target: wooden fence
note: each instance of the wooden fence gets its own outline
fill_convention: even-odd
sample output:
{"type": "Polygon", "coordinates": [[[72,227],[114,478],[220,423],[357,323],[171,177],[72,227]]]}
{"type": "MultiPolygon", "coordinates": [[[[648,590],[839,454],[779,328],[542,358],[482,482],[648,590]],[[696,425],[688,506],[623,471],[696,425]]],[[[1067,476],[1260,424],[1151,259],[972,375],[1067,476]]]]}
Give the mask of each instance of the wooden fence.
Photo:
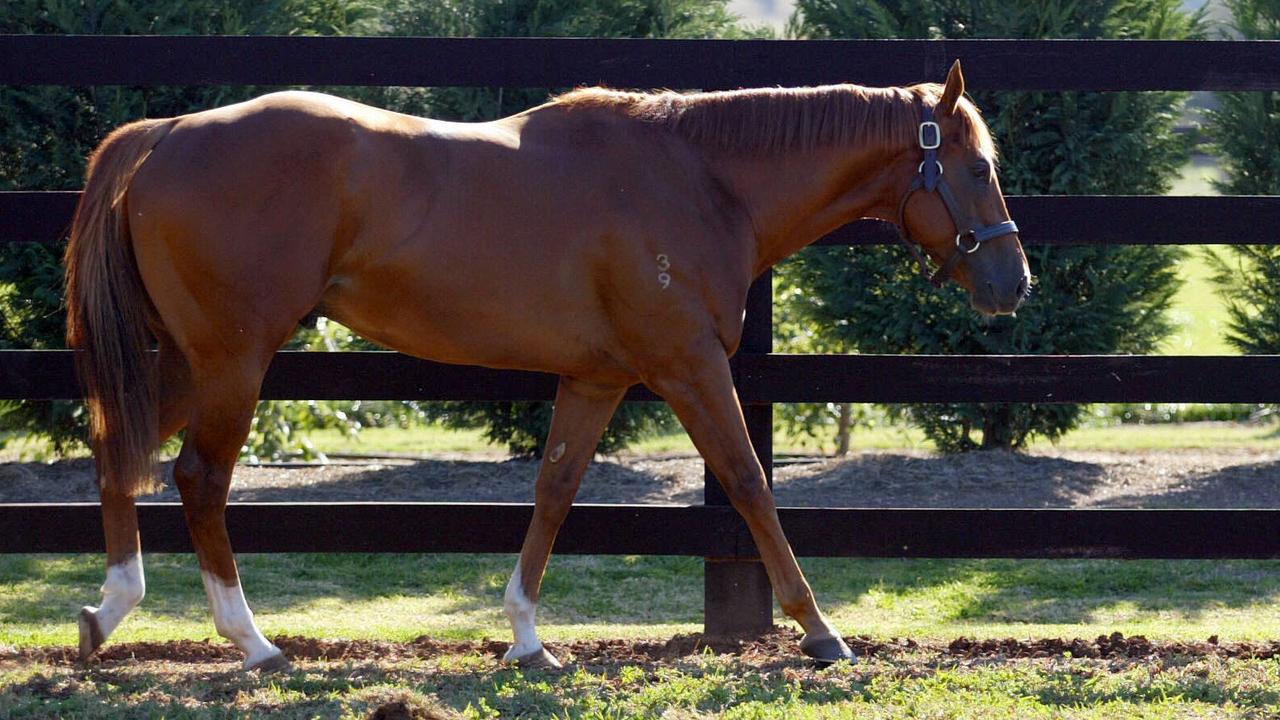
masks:
{"type": "MultiPolygon", "coordinates": [[[[942,79],[952,58],[963,60],[970,88],[984,90],[1280,90],[1280,43],[1151,41],[783,41],[233,37],[97,37],[0,35],[0,85],[296,84],[557,87],[599,83],[620,87],[718,88],[851,81],[879,86],[942,79]]],[[[743,342],[732,368],[765,470],[771,471],[772,402],[1280,402],[1280,357],[780,355],[771,353],[771,289],[767,275],[752,287],[743,342]]],[[[782,508],[779,514],[799,556],[969,557],[1280,558],[1280,510],[1130,510],[782,508]]],[[[516,552],[531,514],[530,505],[406,503],[242,503],[228,508],[228,521],[237,549],[244,552],[516,552]]],[[[708,481],[704,506],[581,505],[573,511],[557,542],[556,552],[599,554],[673,554],[705,557],[708,630],[759,629],[770,621],[771,598],[750,537],[717,485],[708,481]]],[[[1280,197],[1008,197],[1025,244],[1272,244],[1280,242],[1280,197]]],[[[442,365],[384,353],[279,353],[264,384],[264,399],[551,400],[556,380],[547,375],[442,365]]],[[[59,505],[0,505],[0,552],[82,552],[102,549],[96,504],[59,505]]],[[[78,396],[69,352],[4,350],[0,355],[0,399],[64,399],[78,396]]],[[[71,192],[0,192],[0,242],[56,242],[65,232],[78,194],[71,192]]],[[[178,505],[159,503],[140,506],[144,547],[157,551],[189,551],[190,545],[178,505]]],[[[870,221],[851,224],[821,241],[825,244],[881,244],[894,241],[890,227],[870,221]]],[[[629,400],[656,399],[637,387],[629,400]]]]}

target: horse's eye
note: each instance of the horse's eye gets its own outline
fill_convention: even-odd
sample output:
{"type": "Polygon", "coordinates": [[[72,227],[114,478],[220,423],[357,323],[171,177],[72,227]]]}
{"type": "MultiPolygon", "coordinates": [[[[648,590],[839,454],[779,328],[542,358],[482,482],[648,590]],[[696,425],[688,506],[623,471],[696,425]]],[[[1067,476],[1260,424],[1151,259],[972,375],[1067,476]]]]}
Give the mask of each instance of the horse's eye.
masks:
{"type": "Polygon", "coordinates": [[[983,181],[989,181],[991,174],[991,167],[985,160],[975,163],[971,168],[971,174],[977,179],[983,181]]]}

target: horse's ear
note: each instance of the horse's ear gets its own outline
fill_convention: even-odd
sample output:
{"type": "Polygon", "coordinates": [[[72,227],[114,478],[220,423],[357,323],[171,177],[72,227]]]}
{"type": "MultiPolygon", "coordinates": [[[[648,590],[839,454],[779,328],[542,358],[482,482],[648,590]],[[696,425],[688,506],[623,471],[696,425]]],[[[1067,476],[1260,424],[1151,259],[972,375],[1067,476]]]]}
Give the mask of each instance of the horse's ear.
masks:
{"type": "Polygon", "coordinates": [[[959,59],[956,59],[949,70],[942,96],[937,106],[937,114],[942,117],[954,111],[959,100],[965,92],[965,83],[959,59]]]}

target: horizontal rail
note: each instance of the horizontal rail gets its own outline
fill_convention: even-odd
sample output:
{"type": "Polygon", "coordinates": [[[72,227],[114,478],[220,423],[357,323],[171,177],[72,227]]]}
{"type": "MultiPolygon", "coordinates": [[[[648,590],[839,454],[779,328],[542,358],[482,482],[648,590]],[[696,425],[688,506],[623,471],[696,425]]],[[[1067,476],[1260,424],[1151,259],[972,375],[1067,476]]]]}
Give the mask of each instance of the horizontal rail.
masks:
{"type": "MultiPolygon", "coordinates": [[[[1160,245],[1221,244],[1279,244],[1280,235],[1270,229],[1280,227],[1280,196],[1008,196],[1010,214],[1019,222],[1021,240],[1029,245],[1126,244],[1160,245]]],[[[74,191],[0,191],[0,242],[57,242],[67,233],[80,192],[74,191]]],[[[896,231],[890,224],[874,221],[861,221],[844,226],[817,243],[825,245],[858,245],[897,243],[896,231]]]]}
{"type": "MultiPolygon", "coordinates": [[[[802,355],[741,353],[732,361],[742,402],[757,404],[784,402],[871,402],[894,403],[941,402],[1280,402],[1280,356],[1040,356],[802,355]]],[[[263,400],[466,400],[483,401],[552,400],[557,380],[548,374],[433,363],[390,352],[288,352],[277,353],[262,387],[263,400]]],[[[71,351],[0,350],[0,399],[70,399],[79,397],[71,351]]],[[[639,385],[628,394],[629,401],[650,401],[658,398],[639,385]]]]}
{"type": "MultiPolygon", "coordinates": [[[[778,515],[797,555],[819,557],[1179,558],[1280,558],[1280,510],[882,509],[781,508],[778,515]]],[[[517,552],[532,514],[531,504],[365,503],[244,503],[229,505],[225,518],[237,552],[517,552]]],[[[750,558],[757,553],[744,522],[731,508],[722,506],[576,505],[556,539],[556,552],[572,554],[631,554],[750,558]]],[[[0,553],[99,552],[103,547],[99,506],[90,503],[58,505],[0,505],[0,553]]],[[[150,552],[191,552],[191,546],[180,505],[172,503],[143,504],[138,505],[143,547],[150,552]]]]}
{"type": "Polygon", "coordinates": [[[562,87],[592,83],[626,87],[725,88],[853,82],[871,85],[895,85],[942,80],[952,59],[962,59],[971,90],[1280,90],[1280,41],[974,40],[826,40],[820,41],[568,38],[493,38],[0,35],[0,85],[203,85],[207,84],[562,87]]]}
{"type": "Polygon", "coordinates": [[[1123,356],[879,355],[770,355],[743,355],[737,361],[739,393],[744,402],[836,402],[926,403],[943,402],[1081,402],[1126,403],[1134,402],[1265,403],[1280,401],[1280,356],[1123,356]]]}

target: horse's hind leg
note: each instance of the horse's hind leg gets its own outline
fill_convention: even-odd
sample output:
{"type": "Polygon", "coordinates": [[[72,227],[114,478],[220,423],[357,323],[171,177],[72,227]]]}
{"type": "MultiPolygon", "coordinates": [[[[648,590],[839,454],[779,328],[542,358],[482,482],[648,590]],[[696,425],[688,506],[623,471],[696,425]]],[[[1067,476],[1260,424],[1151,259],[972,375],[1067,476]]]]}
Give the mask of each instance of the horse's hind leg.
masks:
{"type": "Polygon", "coordinates": [[[559,384],[549,436],[536,483],[534,514],[523,544],[517,565],[505,591],[504,608],[512,625],[515,642],[506,654],[503,660],[524,666],[560,667],[559,663],[542,645],[536,634],[534,618],[542,579],[556,535],[572,504],[583,474],[593,455],[602,434],[625,392],[625,388],[602,388],[562,378],[559,384]]]}
{"type": "Polygon", "coordinates": [[[80,610],[78,622],[79,630],[79,655],[81,660],[87,659],[100,647],[124,618],[143,599],[145,588],[137,526],[136,506],[134,497],[113,492],[100,484],[100,498],[107,553],[107,567],[106,580],[101,587],[102,601],[98,607],[86,606],[80,610]]]}
{"type": "MultiPolygon", "coordinates": [[[[79,616],[79,653],[82,660],[92,655],[144,596],[145,586],[134,497],[110,491],[106,485],[99,483],[103,523],[107,553],[107,577],[101,589],[102,601],[98,607],[87,606],[81,609],[79,616]]],[[[160,373],[158,428],[158,442],[162,443],[185,426],[189,404],[190,382],[185,360],[166,338],[161,338],[159,355],[160,373]]]]}
{"type": "Polygon", "coordinates": [[[240,357],[213,366],[193,367],[195,395],[184,443],[174,467],[174,473],[217,632],[232,642],[245,653],[244,669],[280,670],[290,667],[280,651],[258,629],[241,588],[236,564],[225,525],[225,511],[234,464],[247,436],[258,397],[258,392],[269,354],[265,359],[240,357]]]}
{"type": "Polygon", "coordinates": [[[665,358],[662,369],[645,378],[647,384],[667,400],[688,432],[695,445],[725,489],[734,508],[744,517],[759,551],[775,593],[784,612],[801,624],[806,634],[801,643],[803,652],[823,662],[851,659],[852,654],[841,638],[823,616],[784,535],[763,470],[753,450],[733,384],[727,357],[717,344],[708,342],[708,347],[682,358],[665,358]]]}

